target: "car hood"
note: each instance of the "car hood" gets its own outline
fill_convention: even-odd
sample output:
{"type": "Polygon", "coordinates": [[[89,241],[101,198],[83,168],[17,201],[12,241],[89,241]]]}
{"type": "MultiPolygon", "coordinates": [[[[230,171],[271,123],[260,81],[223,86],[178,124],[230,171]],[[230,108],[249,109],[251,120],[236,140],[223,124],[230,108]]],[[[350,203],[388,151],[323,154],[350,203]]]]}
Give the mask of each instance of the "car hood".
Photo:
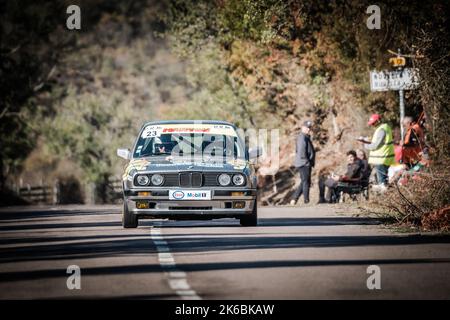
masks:
{"type": "Polygon", "coordinates": [[[172,172],[187,171],[209,171],[213,172],[220,171],[237,171],[235,170],[243,171],[246,167],[248,162],[243,159],[232,159],[228,161],[213,161],[210,159],[206,160],[201,158],[197,159],[179,159],[168,157],[152,157],[150,158],[146,158],[132,159],[127,167],[126,174],[130,173],[133,171],[143,172],[154,171],[172,172]]]}

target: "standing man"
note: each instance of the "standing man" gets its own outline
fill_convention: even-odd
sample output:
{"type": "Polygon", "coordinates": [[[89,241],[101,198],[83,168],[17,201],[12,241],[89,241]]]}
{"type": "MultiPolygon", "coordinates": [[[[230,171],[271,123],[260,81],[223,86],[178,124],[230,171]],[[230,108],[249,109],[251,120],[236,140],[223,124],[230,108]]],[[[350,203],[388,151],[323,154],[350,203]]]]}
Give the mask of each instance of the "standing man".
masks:
{"type": "Polygon", "coordinates": [[[376,170],[378,184],[384,189],[388,182],[388,170],[391,165],[395,163],[395,155],[394,150],[392,130],[388,124],[382,123],[380,114],[372,114],[367,125],[377,127],[370,143],[360,139],[360,142],[365,143],[365,148],[370,151],[368,163],[373,164],[376,170]]]}
{"type": "Polygon", "coordinates": [[[298,188],[295,192],[290,203],[291,205],[295,205],[297,201],[302,194],[304,195],[304,202],[305,204],[309,203],[309,191],[311,183],[311,174],[312,168],[315,164],[315,152],[310,136],[312,125],[312,121],[308,121],[310,120],[304,122],[301,128],[301,132],[298,137],[296,143],[296,154],[294,166],[299,170],[301,180],[300,184],[298,188]]]}

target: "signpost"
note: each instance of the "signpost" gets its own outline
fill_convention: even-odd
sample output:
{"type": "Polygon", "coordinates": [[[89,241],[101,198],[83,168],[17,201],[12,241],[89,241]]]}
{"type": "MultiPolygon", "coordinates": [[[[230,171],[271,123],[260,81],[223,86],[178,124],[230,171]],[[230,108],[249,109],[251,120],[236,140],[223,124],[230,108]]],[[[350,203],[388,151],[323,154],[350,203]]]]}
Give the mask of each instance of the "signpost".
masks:
{"type": "Polygon", "coordinates": [[[418,75],[417,69],[405,68],[401,70],[391,71],[370,71],[370,87],[371,91],[408,90],[417,88],[419,84],[418,75]]]}
{"type": "Polygon", "coordinates": [[[404,138],[404,133],[403,120],[405,116],[404,97],[404,90],[411,90],[417,88],[419,84],[418,71],[417,69],[409,68],[402,68],[405,66],[406,62],[405,58],[401,56],[399,51],[397,57],[388,59],[393,66],[399,68],[394,71],[370,71],[370,88],[372,92],[391,91],[389,90],[399,91],[400,118],[401,136],[402,142],[404,138]]]}

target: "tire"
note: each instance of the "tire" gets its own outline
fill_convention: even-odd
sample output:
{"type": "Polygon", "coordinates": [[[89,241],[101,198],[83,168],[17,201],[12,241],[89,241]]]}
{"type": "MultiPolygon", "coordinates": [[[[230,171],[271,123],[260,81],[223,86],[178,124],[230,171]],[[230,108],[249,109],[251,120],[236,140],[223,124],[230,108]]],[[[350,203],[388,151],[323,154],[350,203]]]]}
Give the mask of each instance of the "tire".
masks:
{"type": "Polygon", "coordinates": [[[258,226],[257,225],[258,221],[257,208],[257,201],[255,198],[255,202],[253,210],[251,214],[247,214],[244,216],[240,218],[240,222],[241,226],[250,227],[258,226]]]}
{"type": "Polygon", "coordinates": [[[123,228],[137,228],[138,226],[138,216],[128,211],[128,208],[126,202],[124,201],[122,214],[123,212],[122,222],[123,228]]]}

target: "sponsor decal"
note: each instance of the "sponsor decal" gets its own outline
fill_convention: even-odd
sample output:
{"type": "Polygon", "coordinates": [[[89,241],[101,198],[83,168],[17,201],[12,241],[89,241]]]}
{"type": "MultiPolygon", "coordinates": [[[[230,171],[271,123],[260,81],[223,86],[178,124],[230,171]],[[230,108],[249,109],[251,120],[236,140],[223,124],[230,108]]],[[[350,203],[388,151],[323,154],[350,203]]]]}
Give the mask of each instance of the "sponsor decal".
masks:
{"type": "Polygon", "coordinates": [[[149,160],[143,159],[137,159],[130,162],[130,169],[143,170],[151,163],[149,160]]]}
{"type": "Polygon", "coordinates": [[[188,192],[187,194],[187,198],[206,198],[207,194],[206,192],[188,192]]]}
{"type": "Polygon", "coordinates": [[[169,193],[169,199],[172,200],[210,200],[211,198],[211,190],[170,190],[169,193]]]}
{"type": "Polygon", "coordinates": [[[183,199],[185,195],[183,191],[177,190],[178,191],[174,191],[173,194],[172,193],[174,199],[183,199]]]}
{"type": "Polygon", "coordinates": [[[141,135],[142,138],[144,138],[159,137],[161,134],[161,130],[164,128],[161,126],[157,126],[151,125],[153,126],[149,126],[145,127],[141,135]]]}
{"type": "Polygon", "coordinates": [[[208,133],[210,132],[210,128],[198,128],[188,127],[184,128],[183,127],[179,128],[166,128],[162,130],[162,133],[208,133]]]}

